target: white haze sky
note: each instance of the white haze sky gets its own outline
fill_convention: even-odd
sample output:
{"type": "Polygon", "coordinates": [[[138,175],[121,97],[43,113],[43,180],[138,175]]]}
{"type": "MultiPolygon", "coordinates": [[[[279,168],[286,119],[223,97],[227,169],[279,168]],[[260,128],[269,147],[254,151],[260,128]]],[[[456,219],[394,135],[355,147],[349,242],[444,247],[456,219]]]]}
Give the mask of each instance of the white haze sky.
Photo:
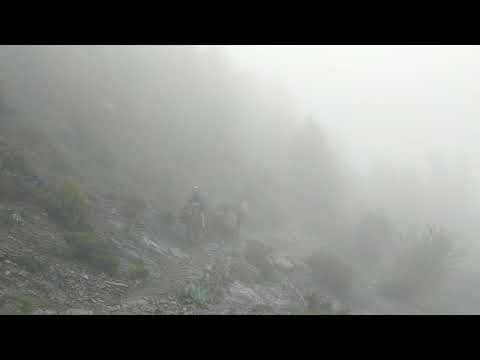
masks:
{"type": "Polygon", "coordinates": [[[436,211],[442,212],[441,218],[468,223],[475,227],[480,202],[479,139],[480,133],[480,46],[429,46],[425,45],[405,46],[242,46],[225,46],[233,63],[240,69],[251,72],[267,87],[284,86],[289,92],[301,118],[311,114],[330,135],[331,142],[355,170],[355,174],[374,177],[379,166],[391,170],[397,186],[378,190],[380,201],[400,204],[404,201],[429,216],[436,211]],[[408,200],[408,184],[402,183],[402,176],[413,177],[420,186],[412,185],[416,192],[408,200]],[[425,189],[436,185],[436,192],[424,193],[421,186],[425,189]],[[422,208],[427,198],[431,207],[422,208]],[[398,198],[389,200],[396,192],[398,198]]]}
{"type": "Polygon", "coordinates": [[[332,136],[339,147],[358,168],[364,170],[371,167],[377,161],[390,161],[392,166],[410,169],[412,165],[419,171],[428,171],[429,161],[442,161],[462,167],[475,165],[478,153],[477,139],[480,134],[480,102],[480,47],[475,46],[302,46],[227,46],[228,51],[236,65],[252,72],[267,85],[275,85],[279,82],[286,87],[303,115],[312,114],[332,136]]]}

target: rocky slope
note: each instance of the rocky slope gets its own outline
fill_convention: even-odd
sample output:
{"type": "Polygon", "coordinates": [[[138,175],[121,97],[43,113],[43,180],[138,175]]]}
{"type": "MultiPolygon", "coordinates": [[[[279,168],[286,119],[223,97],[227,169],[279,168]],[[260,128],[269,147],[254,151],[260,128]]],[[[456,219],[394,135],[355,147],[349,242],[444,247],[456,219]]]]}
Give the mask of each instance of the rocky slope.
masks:
{"type": "MultiPolygon", "coordinates": [[[[25,171],[6,169],[4,160],[0,173],[0,314],[249,314],[279,314],[418,313],[418,310],[394,304],[378,296],[365,284],[356,284],[348,295],[339,296],[333,293],[313,276],[310,267],[291,249],[286,252],[297,256],[284,256],[259,234],[256,238],[246,233],[238,243],[206,240],[195,246],[185,243],[182,226],[164,220],[164,216],[150,205],[131,209],[131,204],[113,191],[107,192],[87,183],[82,183],[91,213],[91,225],[95,239],[107,245],[109,258],[113,258],[118,265],[117,271],[107,271],[73,253],[71,244],[67,241],[70,232],[36,200],[37,194],[45,194],[49,178],[34,176],[25,171]]],[[[12,147],[11,139],[0,136],[0,164],[12,147]]],[[[296,242],[284,241],[294,247],[296,242]]]]}
{"type": "Polygon", "coordinates": [[[38,313],[81,314],[194,314],[302,313],[307,311],[307,305],[302,293],[285,274],[274,281],[265,281],[257,268],[245,259],[243,243],[237,245],[209,242],[193,247],[184,244],[175,229],[163,229],[159,237],[158,217],[152,209],[146,209],[138,222],[132,223],[120,215],[115,203],[107,197],[97,195],[93,200],[96,217],[96,234],[112,244],[120,261],[120,270],[112,276],[68,256],[68,245],[64,238],[64,231],[55,224],[45,211],[27,202],[2,203],[1,211],[10,215],[14,221],[0,225],[0,313],[5,314],[38,313]],[[188,304],[188,299],[181,299],[179,292],[190,284],[206,290],[207,300],[188,304]],[[142,259],[148,272],[148,278],[134,280],[129,277],[129,267],[135,259],[142,259]]]}
{"type": "Polygon", "coordinates": [[[315,281],[307,265],[299,259],[294,259],[266,252],[263,259],[252,259],[247,249],[259,241],[238,243],[208,242],[195,246],[190,246],[182,241],[181,229],[162,225],[154,209],[148,208],[133,222],[120,214],[117,203],[108,197],[96,194],[90,198],[96,214],[96,234],[111,244],[120,262],[119,271],[113,275],[97,270],[86,264],[68,256],[68,245],[64,238],[64,231],[55,224],[45,211],[26,202],[2,203],[0,212],[7,210],[14,220],[0,226],[0,313],[5,314],[251,314],[271,314],[418,313],[415,309],[405,309],[381,299],[361,286],[357,286],[349,297],[337,298],[315,281]],[[129,273],[131,265],[138,259],[142,260],[149,274],[145,279],[132,279],[129,273]],[[265,275],[262,263],[271,272],[265,275]],[[181,292],[190,287],[194,289],[189,293],[181,292]]]}

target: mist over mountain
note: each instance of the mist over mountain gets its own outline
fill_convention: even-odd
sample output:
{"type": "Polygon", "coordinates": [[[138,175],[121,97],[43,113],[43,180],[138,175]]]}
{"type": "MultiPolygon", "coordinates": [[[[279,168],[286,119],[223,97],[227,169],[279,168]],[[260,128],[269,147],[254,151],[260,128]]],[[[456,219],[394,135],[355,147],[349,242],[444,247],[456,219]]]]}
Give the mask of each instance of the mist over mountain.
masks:
{"type": "MultiPolygon", "coordinates": [[[[480,59],[478,47],[234,46],[10,46],[0,46],[0,129],[9,149],[21,149],[36,174],[46,181],[66,176],[90,196],[135,196],[164,216],[177,216],[194,186],[200,186],[211,212],[222,205],[249,202],[248,236],[273,239],[273,245],[285,246],[279,238],[287,238],[291,248],[282,250],[303,257],[319,251],[336,253],[352,268],[353,278],[384,283],[387,295],[408,304],[417,301],[415,293],[431,306],[436,291],[423,295],[421,282],[413,284],[413,276],[397,269],[409,267],[426,283],[443,283],[437,288],[450,289],[459,284],[448,276],[462,277],[458,264],[465,266],[464,275],[476,272],[479,197],[476,136],[480,128],[475,120],[480,110],[475,100],[478,92],[476,65],[480,59]],[[444,270],[458,248],[467,249],[449,272],[444,270]],[[424,265],[433,252],[439,261],[424,265]]],[[[447,290],[435,308],[456,312],[455,306],[447,290]]],[[[472,287],[462,286],[464,293],[473,293],[472,287]]],[[[477,282],[475,275],[468,275],[469,282],[477,282]]]]}

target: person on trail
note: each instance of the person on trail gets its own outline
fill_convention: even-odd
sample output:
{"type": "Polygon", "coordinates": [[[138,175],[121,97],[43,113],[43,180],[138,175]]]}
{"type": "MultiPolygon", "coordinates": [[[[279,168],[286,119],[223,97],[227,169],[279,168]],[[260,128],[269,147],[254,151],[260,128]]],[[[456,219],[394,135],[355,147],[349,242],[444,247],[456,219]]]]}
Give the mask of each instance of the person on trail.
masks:
{"type": "Polygon", "coordinates": [[[202,234],[205,234],[206,230],[206,204],[204,198],[200,193],[198,186],[194,186],[192,194],[188,201],[188,203],[184,209],[185,217],[187,228],[187,235],[188,241],[193,242],[199,242],[202,234]]]}
{"type": "Polygon", "coordinates": [[[192,204],[198,204],[202,210],[202,212],[205,212],[206,210],[206,204],[203,195],[201,194],[198,186],[194,186],[193,189],[192,194],[189,200],[189,203],[192,204]]]}

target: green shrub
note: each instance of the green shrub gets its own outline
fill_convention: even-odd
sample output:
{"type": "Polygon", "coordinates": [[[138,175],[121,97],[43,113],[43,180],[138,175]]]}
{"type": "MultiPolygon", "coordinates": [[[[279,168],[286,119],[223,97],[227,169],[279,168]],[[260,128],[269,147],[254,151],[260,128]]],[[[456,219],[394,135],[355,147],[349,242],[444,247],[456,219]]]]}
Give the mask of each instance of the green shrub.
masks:
{"type": "Polygon", "coordinates": [[[12,226],[18,223],[21,223],[22,220],[20,215],[13,209],[0,209],[0,225],[12,226]]]}
{"type": "Polygon", "coordinates": [[[103,271],[108,274],[113,275],[117,274],[119,265],[119,258],[112,253],[99,253],[92,257],[91,265],[99,270],[103,271]]]}
{"type": "Polygon", "coordinates": [[[307,260],[307,264],[309,265],[316,280],[327,286],[330,290],[338,294],[342,294],[349,291],[353,284],[354,271],[350,264],[339,256],[331,253],[323,252],[317,252],[309,257],[307,260]]]}
{"type": "Polygon", "coordinates": [[[22,187],[22,184],[18,181],[16,177],[10,174],[0,172],[0,201],[15,201],[24,199],[28,198],[28,193],[24,187],[22,187]]]}
{"type": "Polygon", "coordinates": [[[55,183],[47,193],[43,197],[43,202],[46,207],[49,214],[67,228],[71,230],[79,230],[88,229],[89,227],[90,208],[86,196],[73,182],[66,180],[60,180],[55,183]]]}
{"type": "Polygon", "coordinates": [[[27,256],[23,255],[14,259],[14,262],[28,271],[28,272],[33,273],[37,273],[43,271],[45,267],[45,265],[34,257],[32,256],[27,256]]]}
{"type": "Polygon", "coordinates": [[[143,261],[139,261],[129,268],[128,273],[128,277],[132,280],[142,280],[146,279],[149,275],[149,271],[146,269],[143,261]]]}
{"type": "Polygon", "coordinates": [[[209,298],[207,289],[194,284],[190,284],[185,287],[177,291],[177,299],[180,303],[188,305],[206,306],[208,302],[209,298]]]}
{"type": "Polygon", "coordinates": [[[65,236],[65,240],[70,248],[72,257],[99,270],[103,271],[112,275],[117,272],[119,264],[119,260],[115,255],[113,246],[107,242],[99,239],[92,233],[70,233],[65,236]]]}
{"type": "Polygon", "coordinates": [[[1,163],[0,170],[6,170],[13,173],[21,175],[31,175],[33,172],[31,167],[29,163],[26,159],[25,156],[18,151],[10,151],[3,156],[0,163],[1,163]]]}
{"type": "Polygon", "coordinates": [[[32,300],[26,297],[15,297],[15,299],[14,299],[18,310],[23,314],[29,314],[33,312],[33,304],[32,300]]]}

